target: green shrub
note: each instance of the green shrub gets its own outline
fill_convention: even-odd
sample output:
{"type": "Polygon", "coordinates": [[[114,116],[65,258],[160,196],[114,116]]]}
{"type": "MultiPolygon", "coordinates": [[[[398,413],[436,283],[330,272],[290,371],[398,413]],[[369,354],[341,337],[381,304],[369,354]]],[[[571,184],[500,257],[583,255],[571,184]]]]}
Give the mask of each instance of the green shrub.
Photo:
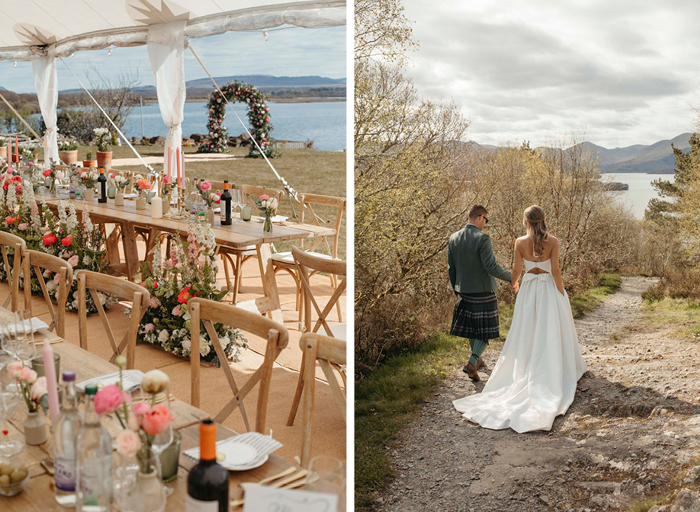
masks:
{"type": "Polygon", "coordinates": [[[692,301],[700,301],[700,271],[694,270],[670,271],[642,294],[643,300],[650,303],[662,301],[664,298],[681,299],[686,299],[692,301]]]}

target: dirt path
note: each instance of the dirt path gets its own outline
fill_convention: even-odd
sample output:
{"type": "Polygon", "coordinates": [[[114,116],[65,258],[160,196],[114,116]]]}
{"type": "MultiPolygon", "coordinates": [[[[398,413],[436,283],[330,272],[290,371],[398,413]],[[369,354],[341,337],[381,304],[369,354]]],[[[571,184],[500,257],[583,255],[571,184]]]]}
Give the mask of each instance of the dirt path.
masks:
{"type": "MultiPolygon", "coordinates": [[[[692,458],[700,455],[700,344],[671,338],[671,328],[644,325],[640,294],[653,282],[650,278],[624,277],[620,291],[610,297],[594,312],[576,323],[580,344],[589,369],[579,382],[575,400],[566,415],[557,419],[551,432],[518,434],[510,430],[496,431],[484,429],[468,422],[452,406],[451,400],[478,392],[483,388],[483,383],[472,384],[462,372],[447,381],[424,406],[413,424],[405,430],[402,447],[392,453],[397,479],[379,501],[378,511],[488,511],[511,512],[558,510],[585,512],[603,510],[627,510],[631,504],[674,491],[683,483],[677,480],[692,458]]],[[[488,369],[493,367],[500,351],[492,350],[485,357],[488,369]]],[[[700,486],[691,479],[683,485],[697,490],[700,486]]]]}

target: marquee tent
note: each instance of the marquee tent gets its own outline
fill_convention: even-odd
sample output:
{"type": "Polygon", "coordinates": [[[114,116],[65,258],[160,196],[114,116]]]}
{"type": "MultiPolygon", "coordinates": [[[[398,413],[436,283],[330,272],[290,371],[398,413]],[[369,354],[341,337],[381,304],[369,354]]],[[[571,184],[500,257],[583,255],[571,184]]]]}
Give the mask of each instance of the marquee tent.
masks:
{"type": "Polygon", "coordinates": [[[32,61],[38,98],[47,129],[43,142],[46,160],[50,157],[58,161],[56,114],[58,92],[56,58],[68,56],[79,50],[94,50],[113,46],[122,47],[148,45],[149,58],[154,75],[161,114],[169,130],[167,142],[174,150],[181,145],[181,126],[185,99],[184,52],[189,39],[219,34],[229,31],[260,31],[282,27],[315,28],[344,25],[346,18],[346,0],[284,2],[280,0],[138,0],[3,0],[0,4],[0,18],[5,26],[12,25],[13,30],[0,31],[0,60],[32,61]]]}

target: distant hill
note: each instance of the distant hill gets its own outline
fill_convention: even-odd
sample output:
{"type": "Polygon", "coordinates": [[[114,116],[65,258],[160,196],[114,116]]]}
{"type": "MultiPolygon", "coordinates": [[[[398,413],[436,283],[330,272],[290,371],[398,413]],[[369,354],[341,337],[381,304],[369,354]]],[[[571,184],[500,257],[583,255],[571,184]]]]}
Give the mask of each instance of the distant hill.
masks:
{"type": "MultiPolygon", "coordinates": [[[[608,149],[590,142],[582,142],[584,149],[598,154],[600,158],[600,168],[602,173],[636,173],[659,174],[672,174],[676,166],[671,144],[686,152],[689,148],[689,139],[692,133],[684,133],[669,140],[662,140],[650,145],[643,145],[639,144],[621,148],[608,149]]],[[[483,145],[471,141],[466,144],[492,150],[496,150],[497,146],[483,145]]]]}

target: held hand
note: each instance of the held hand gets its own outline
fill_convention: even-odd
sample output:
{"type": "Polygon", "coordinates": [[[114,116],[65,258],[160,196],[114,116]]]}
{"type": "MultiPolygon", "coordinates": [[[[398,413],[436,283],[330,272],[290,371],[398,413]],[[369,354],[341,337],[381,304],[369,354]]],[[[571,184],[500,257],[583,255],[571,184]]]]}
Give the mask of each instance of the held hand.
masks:
{"type": "Polygon", "coordinates": [[[519,289],[519,282],[516,281],[515,284],[512,284],[511,282],[511,288],[514,293],[518,293],[519,289]]]}

